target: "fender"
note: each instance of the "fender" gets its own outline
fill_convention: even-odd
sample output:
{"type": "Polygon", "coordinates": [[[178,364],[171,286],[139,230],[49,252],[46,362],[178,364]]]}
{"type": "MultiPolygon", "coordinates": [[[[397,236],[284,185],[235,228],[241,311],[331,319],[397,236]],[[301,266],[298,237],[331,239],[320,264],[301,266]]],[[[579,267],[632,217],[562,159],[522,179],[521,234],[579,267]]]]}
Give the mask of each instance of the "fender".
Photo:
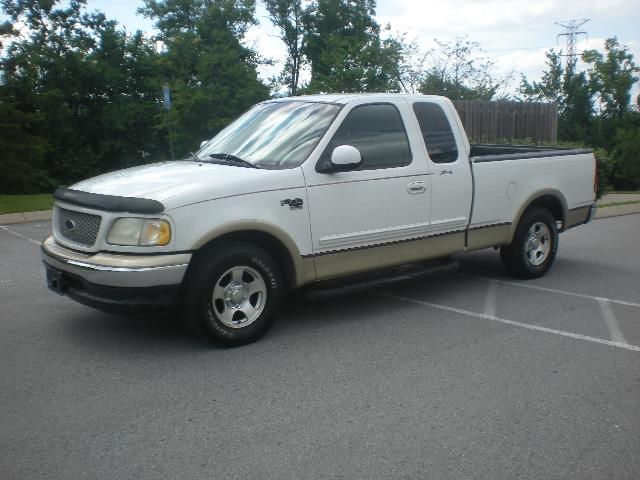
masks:
{"type": "Polygon", "coordinates": [[[556,189],[549,188],[545,189],[539,190],[529,196],[519,209],[511,225],[511,229],[509,235],[509,244],[512,242],[521,218],[525,211],[536,201],[543,197],[553,197],[559,203],[561,208],[560,215],[560,219],[562,222],[564,231],[564,229],[568,213],[568,205],[566,199],[562,193],[556,189]]]}
{"type": "Polygon", "coordinates": [[[237,234],[255,232],[260,232],[270,236],[281,243],[287,251],[291,259],[294,272],[294,283],[296,288],[316,280],[316,276],[315,265],[312,258],[303,258],[296,244],[289,234],[276,225],[257,219],[243,220],[226,223],[215,228],[196,240],[192,245],[190,250],[194,251],[198,250],[207,244],[216,239],[228,234],[237,234]]]}

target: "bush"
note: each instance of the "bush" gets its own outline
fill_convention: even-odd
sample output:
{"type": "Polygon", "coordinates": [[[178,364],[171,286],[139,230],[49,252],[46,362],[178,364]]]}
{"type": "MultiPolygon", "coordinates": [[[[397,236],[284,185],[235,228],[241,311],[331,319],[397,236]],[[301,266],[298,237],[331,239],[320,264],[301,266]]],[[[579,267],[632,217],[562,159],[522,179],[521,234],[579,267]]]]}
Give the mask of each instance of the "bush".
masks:
{"type": "Polygon", "coordinates": [[[36,128],[38,118],[33,114],[27,114],[20,112],[10,105],[4,103],[0,100],[0,161],[0,168],[3,180],[0,184],[0,194],[16,194],[48,192],[53,190],[53,183],[44,166],[44,161],[48,148],[47,142],[37,135],[30,132],[36,128]]]}
{"type": "Polygon", "coordinates": [[[625,128],[619,128],[616,133],[614,143],[615,146],[612,153],[612,157],[615,162],[614,166],[613,179],[615,187],[620,190],[633,190],[640,189],[640,127],[627,127],[625,128]]]}
{"type": "Polygon", "coordinates": [[[597,199],[599,199],[611,190],[612,186],[613,173],[615,168],[616,162],[606,150],[602,148],[594,149],[594,154],[597,162],[599,177],[598,175],[597,199]]]}

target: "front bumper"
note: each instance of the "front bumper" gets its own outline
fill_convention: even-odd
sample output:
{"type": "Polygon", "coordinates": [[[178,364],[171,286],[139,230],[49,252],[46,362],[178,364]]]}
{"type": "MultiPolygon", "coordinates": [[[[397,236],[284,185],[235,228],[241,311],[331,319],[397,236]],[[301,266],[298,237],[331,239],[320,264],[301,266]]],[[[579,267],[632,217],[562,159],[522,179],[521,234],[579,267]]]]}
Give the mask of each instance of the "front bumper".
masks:
{"type": "Polygon", "coordinates": [[[69,297],[83,304],[108,311],[129,312],[160,309],[164,310],[177,304],[179,290],[191,257],[190,253],[158,255],[154,254],[143,255],[98,253],[92,254],[71,250],[56,243],[52,236],[42,244],[42,256],[47,272],[48,287],[57,293],[69,297]]]}

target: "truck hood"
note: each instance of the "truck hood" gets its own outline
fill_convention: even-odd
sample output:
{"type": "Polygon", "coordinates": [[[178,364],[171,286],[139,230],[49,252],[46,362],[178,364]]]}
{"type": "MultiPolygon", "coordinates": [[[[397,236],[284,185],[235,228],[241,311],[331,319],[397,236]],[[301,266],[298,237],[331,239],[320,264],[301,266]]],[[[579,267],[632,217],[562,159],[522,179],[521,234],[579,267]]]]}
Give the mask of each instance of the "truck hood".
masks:
{"type": "Polygon", "coordinates": [[[231,196],[285,188],[304,187],[304,178],[300,168],[277,170],[268,170],[190,161],[169,161],[135,167],[100,175],[72,185],[70,189],[92,193],[125,197],[145,198],[161,202],[167,210],[193,203],[231,196]]]}

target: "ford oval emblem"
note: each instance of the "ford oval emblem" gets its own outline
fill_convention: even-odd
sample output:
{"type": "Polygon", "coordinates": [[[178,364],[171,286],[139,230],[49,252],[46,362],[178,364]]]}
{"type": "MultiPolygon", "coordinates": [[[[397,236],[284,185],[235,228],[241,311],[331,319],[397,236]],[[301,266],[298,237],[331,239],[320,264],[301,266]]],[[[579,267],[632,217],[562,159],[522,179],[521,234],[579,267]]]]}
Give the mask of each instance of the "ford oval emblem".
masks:
{"type": "Polygon", "coordinates": [[[64,224],[66,229],[70,231],[75,229],[76,225],[74,221],[70,219],[67,219],[64,224]]]}

